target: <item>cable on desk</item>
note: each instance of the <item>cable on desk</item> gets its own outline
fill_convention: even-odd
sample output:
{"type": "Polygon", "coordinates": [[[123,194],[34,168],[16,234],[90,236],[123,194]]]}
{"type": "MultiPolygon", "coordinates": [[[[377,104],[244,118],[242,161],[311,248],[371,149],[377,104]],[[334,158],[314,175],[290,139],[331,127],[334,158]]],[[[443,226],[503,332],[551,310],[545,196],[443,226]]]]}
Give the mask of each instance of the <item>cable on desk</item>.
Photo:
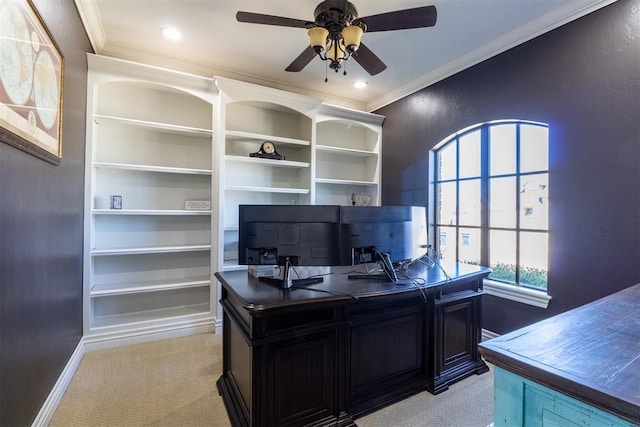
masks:
{"type": "Polygon", "coordinates": [[[321,289],[313,288],[311,287],[294,285],[289,289],[295,289],[313,291],[330,294],[331,295],[340,296],[344,296],[357,300],[360,298],[356,296],[351,294],[334,291],[332,291],[321,289]]]}
{"type": "Polygon", "coordinates": [[[436,251],[431,245],[429,245],[424,255],[415,261],[425,265],[429,268],[436,266],[441,270],[445,277],[447,282],[453,280],[450,276],[442,266],[440,262],[441,254],[436,251]],[[431,250],[433,253],[433,258],[429,254],[431,250]]]}
{"type": "Polygon", "coordinates": [[[426,284],[426,280],[425,280],[421,278],[414,278],[410,277],[404,270],[397,273],[401,275],[406,279],[417,289],[421,292],[424,301],[428,303],[428,299],[427,296],[424,291],[424,285],[426,284]]]}

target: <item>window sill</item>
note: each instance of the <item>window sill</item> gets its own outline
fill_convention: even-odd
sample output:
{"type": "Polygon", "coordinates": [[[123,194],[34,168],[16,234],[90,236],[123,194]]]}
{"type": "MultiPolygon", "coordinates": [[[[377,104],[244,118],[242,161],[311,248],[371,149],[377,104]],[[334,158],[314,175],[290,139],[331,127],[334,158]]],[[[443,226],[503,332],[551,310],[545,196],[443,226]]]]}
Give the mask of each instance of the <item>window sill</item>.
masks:
{"type": "Polygon", "coordinates": [[[542,291],[532,290],[524,287],[506,284],[488,279],[484,279],[483,286],[485,293],[491,295],[530,305],[546,309],[552,297],[542,291]]]}

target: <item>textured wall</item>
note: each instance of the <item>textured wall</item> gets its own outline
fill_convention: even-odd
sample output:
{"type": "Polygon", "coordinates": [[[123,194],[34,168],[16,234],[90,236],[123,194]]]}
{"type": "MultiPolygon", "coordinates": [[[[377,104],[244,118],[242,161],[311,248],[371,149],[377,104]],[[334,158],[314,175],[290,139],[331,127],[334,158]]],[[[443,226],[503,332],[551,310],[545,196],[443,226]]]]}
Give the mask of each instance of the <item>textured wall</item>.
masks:
{"type": "Polygon", "coordinates": [[[72,1],[33,0],[63,53],[65,60],[62,161],[57,167],[0,142],[0,426],[30,425],[82,336],[82,284],[84,148],[86,97],[86,52],[92,50],[72,1]]]}
{"type": "Polygon", "coordinates": [[[544,122],[550,125],[550,236],[549,293],[553,298],[548,309],[544,310],[489,296],[485,297],[484,328],[502,333],[577,306],[640,282],[640,0],[621,0],[376,111],[386,116],[383,132],[382,189],[384,204],[426,204],[428,199],[428,152],[436,144],[455,132],[468,126],[489,120],[518,118],[544,122]]]}

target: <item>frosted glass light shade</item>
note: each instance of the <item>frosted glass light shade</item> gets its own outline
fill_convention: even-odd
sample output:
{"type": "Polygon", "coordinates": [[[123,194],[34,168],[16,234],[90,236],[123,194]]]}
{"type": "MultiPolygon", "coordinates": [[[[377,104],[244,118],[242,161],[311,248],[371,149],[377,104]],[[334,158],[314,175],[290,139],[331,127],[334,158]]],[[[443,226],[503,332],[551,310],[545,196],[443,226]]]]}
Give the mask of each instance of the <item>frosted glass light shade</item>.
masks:
{"type": "Polygon", "coordinates": [[[345,45],[342,43],[337,43],[334,41],[327,47],[327,51],[326,56],[333,61],[340,61],[344,60],[345,56],[345,45]],[[336,48],[337,45],[337,50],[336,48]]]}
{"type": "Polygon", "coordinates": [[[308,30],[308,35],[310,39],[310,46],[314,48],[320,47],[324,49],[327,42],[327,38],[329,34],[328,30],[322,27],[314,27],[308,30]]]}
{"type": "Polygon", "coordinates": [[[341,33],[343,38],[344,44],[349,51],[353,52],[357,50],[360,44],[363,31],[359,26],[355,25],[351,25],[344,28],[341,33]]]}

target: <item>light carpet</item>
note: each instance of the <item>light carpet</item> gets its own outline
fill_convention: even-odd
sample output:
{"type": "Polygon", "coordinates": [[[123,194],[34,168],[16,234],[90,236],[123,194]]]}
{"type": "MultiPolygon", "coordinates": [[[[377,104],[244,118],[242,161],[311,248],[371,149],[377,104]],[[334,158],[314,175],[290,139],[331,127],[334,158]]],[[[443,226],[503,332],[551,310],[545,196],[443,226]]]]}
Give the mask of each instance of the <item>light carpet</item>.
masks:
{"type": "MultiPolygon", "coordinates": [[[[87,353],[82,359],[50,423],[50,427],[114,427],[147,426],[168,427],[205,426],[223,427],[231,426],[222,401],[214,384],[222,373],[222,336],[212,334],[200,334],[191,336],[87,353]]],[[[493,404],[493,372],[480,375],[474,375],[451,386],[449,390],[435,396],[427,392],[423,392],[390,406],[356,420],[358,427],[485,427],[492,422],[493,404]]]]}

